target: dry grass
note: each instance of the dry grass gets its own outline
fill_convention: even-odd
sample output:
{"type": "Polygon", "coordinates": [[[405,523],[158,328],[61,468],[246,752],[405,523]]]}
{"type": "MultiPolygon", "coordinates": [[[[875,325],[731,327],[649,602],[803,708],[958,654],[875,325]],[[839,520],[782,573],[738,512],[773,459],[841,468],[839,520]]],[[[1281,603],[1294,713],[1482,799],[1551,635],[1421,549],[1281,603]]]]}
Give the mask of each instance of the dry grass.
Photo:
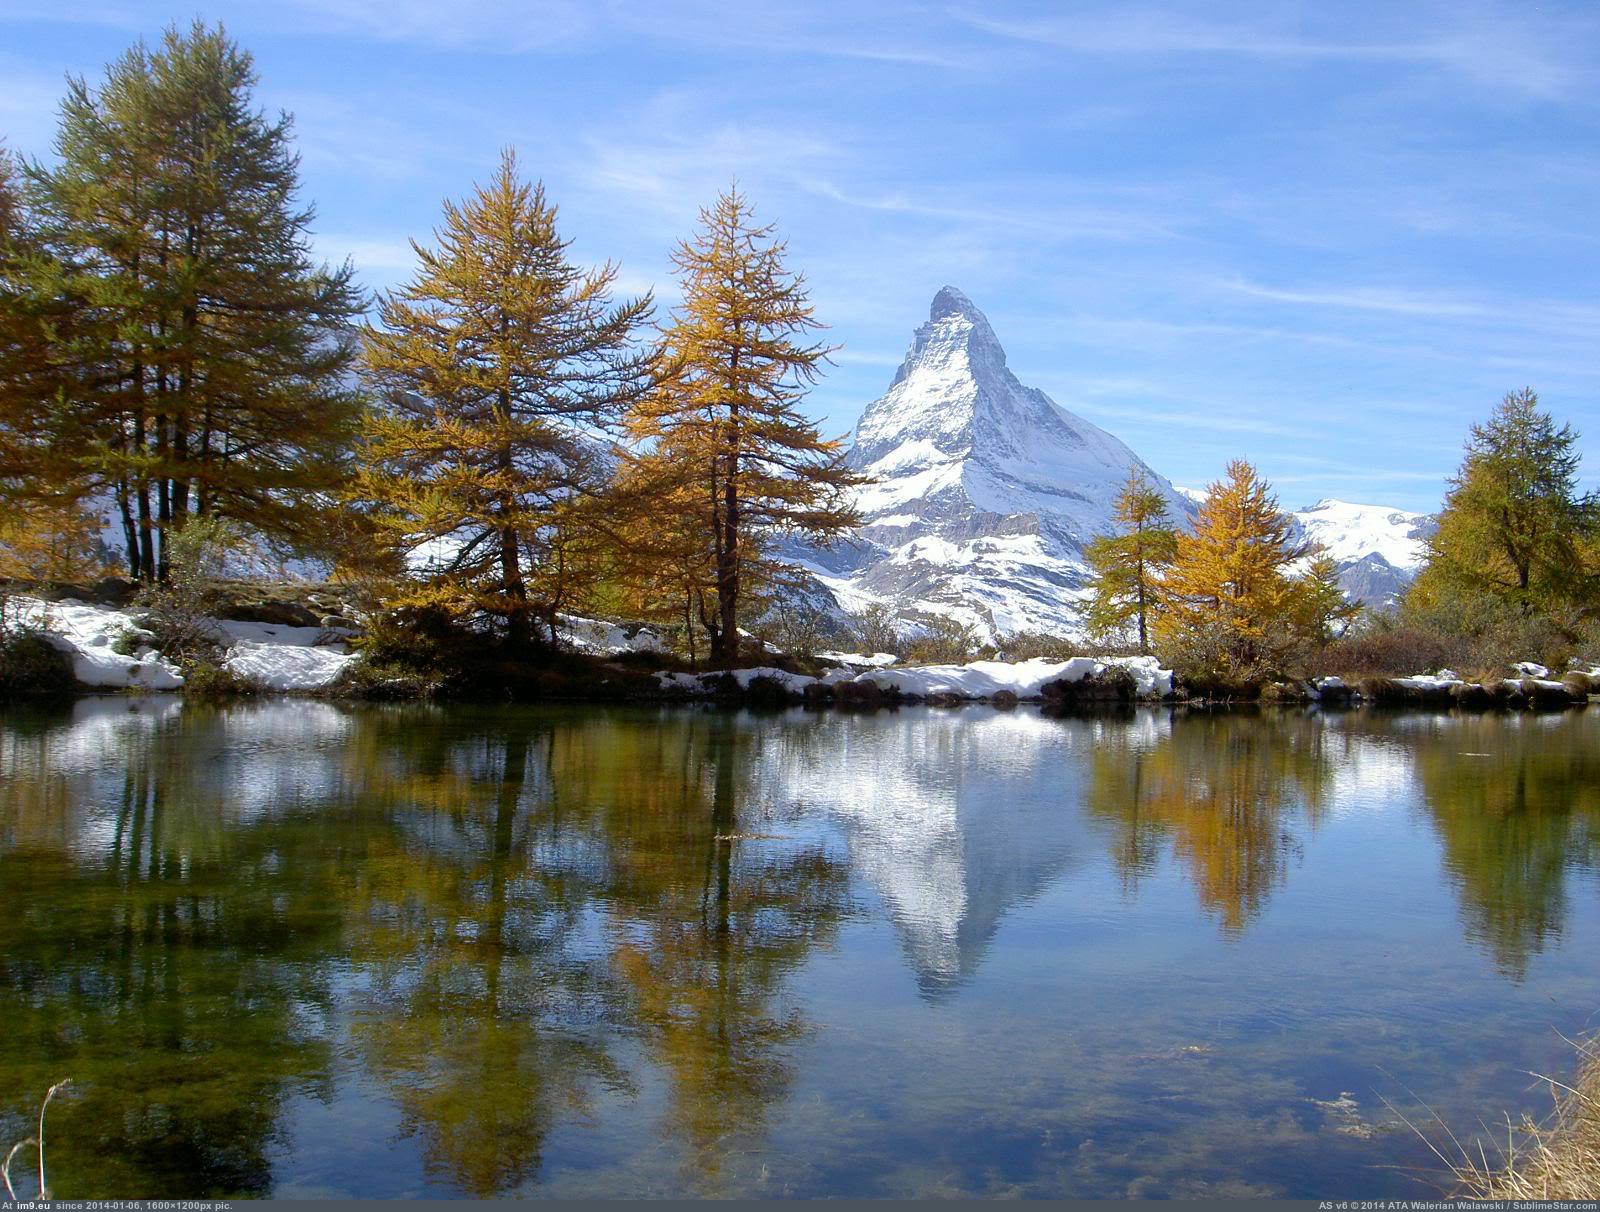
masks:
{"type": "Polygon", "coordinates": [[[72,1084],[70,1077],[55,1084],[48,1090],[41,1103],[38,1116],[37,1135],[14,1145],[0,1166],[0,1178],[3,1182],[9,1200],[16,1203],[17,1197],[11,1178],[10,1167],[18,1152],[29,1146],[36,1146],[37,1152],[38,1199],[51,1200],[52,1195],[47,1183],[45,1160],[45,1117],[49,1104],[56,1094],[72,1084]]]}
{"type": "Polygon", "coordinates": [[[1500,1200],[1593,1200],[1600,1197],[1600,1045],[1595,1038],[1574,1045],[1581,1056],[1578,1071],[1570,1085],[1545,1075],[1531,1074],[1550,1088],[1554,1102],[1553,1112],[1541,1122],[1525,1117],[1520,1124],[1506,1122],[1503,1145],[1491,1152],[1481,1144],[1471,1149],[1446,1130],[1449,1145],[1439,1144],[1419,1131],[1454,1178],[1456,1198],[1500,1200]]]}

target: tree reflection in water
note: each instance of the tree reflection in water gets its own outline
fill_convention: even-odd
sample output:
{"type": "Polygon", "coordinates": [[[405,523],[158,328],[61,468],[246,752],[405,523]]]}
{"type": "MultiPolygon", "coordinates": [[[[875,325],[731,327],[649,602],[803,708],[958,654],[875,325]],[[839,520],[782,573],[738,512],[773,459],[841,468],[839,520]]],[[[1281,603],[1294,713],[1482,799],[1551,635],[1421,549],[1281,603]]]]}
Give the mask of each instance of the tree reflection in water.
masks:
{"type": "MultiPolygon", "coordinates": [[[[799,975],[810,956],[839,944],[845,916],[874,902],[902,940],[902,955],[931,1022],[955,1022],[1006,916],[1109,857],[1131,898],[1157,873],[1176,870],[1229,939],[1249,934],[1332,809],[1414,806],[1388,828],[1436,839],[1467,936],[1491,955],[1500,977],[1519,981],[1572,915],[1573,872],[1599,867],[1600,761],[1586,717],[1139,713],[1133,720],[1051,720],[989,712],[759,717],[696,710],[342,709],[311,703],[266,703],[235,709],[117,700],[79,705],[70,718],[11,717],[0,730],[0,1072],[0,1132],[20,1140],[40,1091],[71,1075],[75,1097],[52,1107],[54,1179],[63,1196],[268,1195],[294,1164],[303,1100],[357,1098],[378,1108],[367,1121],[396,1127],[429,1186],[482,1196],[527,1190],[580,1169],[590,1124],[610,1129],[607,1183],[714,1195],[759,1189],[758,1148],[769,1147],[818,1016],[869,1015],[871,998],[844,1008],[799,975]]],[[[1017,1021],[1054,1031],[1045,1011],[1019,1007],[1017,1021]]]]}
{"type": "Polygon", "coordinates": [[[1262,910],[1274,889],[1283,883],[1301,845],[1299,830],[1315,829],[1325,810],[1331,767],[1325,749],[1328,733],[1322,721],[1297,713],[1200,713],[1178,716],[1165,728],[1106,727],[1092,750],[1088,812],[1113,826],[1112,857],[1126,889],[1132,892],[1159,867],[1169,846],[1190,879],[1203,905],[1230,935],[1240,933],[1262,910]]]}
{"type": "Polygon", "coordinates": [[[131,712],[119,706],[105,728],[89,729],[93,751],[77,752],[55,731],[8,730],[3,736],[6,794],[0,812],[5,910],[0,916],[0,1069],[6,1076],[0,1128],[7,1143],[28,1136],[40,1093],[63,1076],[75,1079],[71,1095],[51,1105],[52,1183],[59,1195],[267,1195],[284,1103],[295,1091],[327,1085],[330,1053],[320,1026],[331,1002],[326,970],[318,961],[339,946],[338,913],[329,905],[329,861],[317,835],[266,816],[244,829],[225,795],[226,771],[207,765],[225,716],[131,712]],[[99,791],[100,813],[86,821],[86,805],[99,791]]]}
{"type": "Polygon", "coordinates": [[[1573,715],[1495,715],[1461,717],[1409,729],[1422,800],[1443,844],[1444,863],[1460,899],[1466,932],[1491,953],[1501,971],[1519,981],[1526,976],[1529,959],[1562,933],[1570,872],[1580,869],[1594,870],[1600,860],[1600,752],[1573,715]]]}
{"type": "Polygon", "coordinates": [[[819,843],[794,843],[745,811],[750,755],[766,734],[727,715],[596,718],[576,725],[518,713],[443,751],[417,750],[400,731],[393,744],[364,747],[365,771],[351,781],[402,825],[376,835],[388,849],[369,852],[352,886],[353,960],[374,973],[357,1032],[365,1060],[391,1090],[423,1147],[430,1174],[479,1196],[509,1190],[537,1176],[544,1141],[559,1119],[587,1116],[595,1091],[634,1091],[604,1027],[619,1028],[641,1041],[670,1078],[666,1131],[686,1144],[685,1176],[714,1186],[722,1155],[735,1141],[761,1135],[767,1106],[783,1095],[791,1072],[783,1050],[806,1030],[798,1010],[781,1006],[783,977],[839,919],[848,873],[819,843]]]}

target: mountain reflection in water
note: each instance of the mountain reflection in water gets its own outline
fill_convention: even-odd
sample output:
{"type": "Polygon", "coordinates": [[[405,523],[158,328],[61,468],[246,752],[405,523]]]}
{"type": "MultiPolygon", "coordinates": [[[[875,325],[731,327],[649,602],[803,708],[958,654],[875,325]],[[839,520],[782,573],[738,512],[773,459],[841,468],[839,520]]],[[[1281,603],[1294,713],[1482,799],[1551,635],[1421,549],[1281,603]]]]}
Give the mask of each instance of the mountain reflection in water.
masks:
{"type": "Polygon", "coordinates": [[[1600,717],[1137,713],[1125,718],[1048,719],[1028,709],[756,714],[677,709],[348,708],[286,700],[217,709],[158,699],[89,699],[62,716],[14,713],[0,719],[0,1006],[4,1141],[22,1138],[42,1089],[70,1074],[76,1093],[51,1111],[53,1183],[62,1196],[503,1194],[1315,1194],[1325,1189],[1416,1195],[1421,1146],[1371,1109],[1412,1089],[1463,1126],[1527,1103],[1517,1066],[1554,1062],[1550,1029],[1580,1030],[1600,1003],[1599,951],[1600,717]],[[1365,1118],[1326,1109],[1355,1090],[1365,1118]]]}

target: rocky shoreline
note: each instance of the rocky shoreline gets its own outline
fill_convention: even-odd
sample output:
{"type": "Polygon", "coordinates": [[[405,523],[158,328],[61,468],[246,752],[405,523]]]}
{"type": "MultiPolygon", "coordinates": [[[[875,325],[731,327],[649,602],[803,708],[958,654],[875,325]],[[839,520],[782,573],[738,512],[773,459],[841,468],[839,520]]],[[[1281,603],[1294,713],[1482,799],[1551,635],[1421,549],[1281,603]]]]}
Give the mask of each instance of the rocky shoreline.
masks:
{"type": "MultiPolygon", "coordinates": [[[[241,585],[229,596],[227,617],[211,620],[233,692],[297,694],[336,699],[474,699],[509,701],[686,702],[853,708],[984,703],[1002,709],[1035,702],[1047,711],[1089,710],[1158,702],[1217,706],[1264,705],[1452,710],[1559,710],[1585,705],[1600,689],[1600,668],[1578,667],[1557,678],[1539,664],[1521,663],[1506,677],[1470,681],[1449,670],[1403,677],[1369,677],[1348,681],[1336,676],[1268,683],[1255,693],[1198,693],[1152,657],[1088,657],[905,666],[886,654],[824,653],[808,662],[791,661],[729,671],[685,672],[650,628],[562,615],[560,647],[545,651],[543,663],[521,668],[506,660],[498,680],[480,683],[464,669],[413,672],[376,665],[359,646],[365,618],[349,596],[306,587],[241,585]]],[[[12,624],[28,628],[69,663],[75,693],[188,691],[183,670],[156,650],[125,585],[109,583],[56,601],[13,592],[8,602],[12,624]]]]}

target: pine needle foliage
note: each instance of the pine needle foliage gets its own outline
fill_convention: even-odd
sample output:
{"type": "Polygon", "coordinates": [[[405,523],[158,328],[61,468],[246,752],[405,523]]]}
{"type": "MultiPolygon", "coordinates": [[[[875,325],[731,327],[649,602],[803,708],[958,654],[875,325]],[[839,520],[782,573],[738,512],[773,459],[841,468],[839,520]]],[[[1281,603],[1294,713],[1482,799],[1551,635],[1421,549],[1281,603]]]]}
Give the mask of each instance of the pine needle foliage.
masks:
{"type": "Polygon", "coordinates": [[[431,541],[440,553],[427,580],[403,589],[397,605],[441,607],[458,616],[481,612],[499,618],[513,642],[528,643],[538,618],[553,632],[557,612],[601,568],[612,439],[624,411],[639,401],[654,381],[658,351],[639,337],[653,309],[650,296],[612,302],[616,266],[582,269],[572,263],[542,185],[522,180],[514,153],[507,150],[494,176],[462,203],[446,202],[433,247],[412,243],[419,264],[413,281],[381,299],[378,322],[364,330],[364,371],[380,402],[365,427],[363,460],[351,493],[370,508],[372,522],[393,548],[409,551],[431,541]]]}
{"type": "Polygon", "coordinates": [[[1085,606],[1084,619],[1090,638],[1099,642],[1122,642],[1132,629],[1141,653],[1149,653],[1152,617],[1159,611],[1162,577],[1175,558],[1178,538],[1163,495],[1139,470],[1133,469],[1120,492],[1112,510],[1117,532],[1095,538],[1084,550],[1093,575],[1092,594],[1085,606]]]}
{"type": "Polygon", "coordinates": [[[1308,649],[1318,654],[1322,653],[1332,641],[1342,636],[1362,613],[1362,607],[1348,599],[1341,584],[1338,564],[1322,547],[1316,546],[1311,550],[1309,562],[1295,584],[1293,625],[1308,649]]]}
{"type": "Polygon", "coordinates": [[[39,231],[18,167],[4,147],[0,145],[0,497],[5,513],[0,519],[0,576],[53,578],[37,571],[42,563],[59,572],[63,553],[69,553],[69,564],[92,549],[94,527],[82,503],[88,490],[71,446],[60,441],[66,384],[60,353],[71,332],[72,310],[62,299],[54,267],[42,248],[39,231]]]}
{"type": "Polygon", "coordinates": [[[700,228],[672,254],[684,299],[664,334],[671,372],[629,415],[628,434],[641,449],[639,480],[656,485],[666,508],[684,511],[690,540],[674,557],[684,562],[680,580],[708,636],[712,662],[729,667],[739,660],[739,631],[755,594],[783,576],[786,568],[772,553],[772,539],[793,534],[824,544],[860,524],[847,492],[864,481],[846,467],[842,442],[824,437],[799,410],[808,389],[818,380],[830,348],[808,339],[821,325],[815,319],[803,278],[786,270],[786,247],[771,225],[756,225],[749,199],[732,187],[700,213],[700,228]]]}

